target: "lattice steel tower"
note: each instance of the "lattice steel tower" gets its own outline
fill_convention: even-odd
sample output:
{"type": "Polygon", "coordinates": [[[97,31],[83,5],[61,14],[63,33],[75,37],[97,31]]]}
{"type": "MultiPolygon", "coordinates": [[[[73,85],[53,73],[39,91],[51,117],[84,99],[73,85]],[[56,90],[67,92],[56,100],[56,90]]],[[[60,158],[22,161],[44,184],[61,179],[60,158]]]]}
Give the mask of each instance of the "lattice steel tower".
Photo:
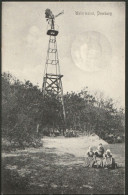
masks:
{"type": "Polygon", "coordinates": [[[56,36],[58,35],[58,31],[55,24],[55,18],[64,13],[65,12],[62,12],[57,15],[55,17],[50,9],[46,9],[45,13],[45,17],[48,23],[49,27],[49,28],[47,31],[47,35],[49,35],[49,42],[48,46],[46,62],[45,67],[44,73],[42,90],[44,97],[45,97],[54,93],[59,100],[61,102],[63,111],[64,121],[64,123],[66,119],[65,112],[63,97],[63,90],[61,77],[62,79],[63,75],[61,75],[60,70],[58,55],[57,48],[56,36]]]}

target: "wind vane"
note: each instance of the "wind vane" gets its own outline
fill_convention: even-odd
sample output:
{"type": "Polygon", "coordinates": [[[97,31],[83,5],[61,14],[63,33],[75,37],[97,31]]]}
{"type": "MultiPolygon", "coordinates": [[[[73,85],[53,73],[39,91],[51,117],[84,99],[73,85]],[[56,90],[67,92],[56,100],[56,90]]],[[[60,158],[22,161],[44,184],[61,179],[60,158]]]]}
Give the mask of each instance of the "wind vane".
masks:
{"type": "Polygon", "coordinates": [[[50,28],[47,32],[48,35],[57,36],[58,35],[58,31],[56,30],[55,29],[55,18],[62,14],[64,14],[64,11],[63,11],[58,14],[54,16],[51,10],[50,9],[46,9],[45,12],[45,17],[47,22],[48,20],[48,24],[50,24],[50,28]]]}

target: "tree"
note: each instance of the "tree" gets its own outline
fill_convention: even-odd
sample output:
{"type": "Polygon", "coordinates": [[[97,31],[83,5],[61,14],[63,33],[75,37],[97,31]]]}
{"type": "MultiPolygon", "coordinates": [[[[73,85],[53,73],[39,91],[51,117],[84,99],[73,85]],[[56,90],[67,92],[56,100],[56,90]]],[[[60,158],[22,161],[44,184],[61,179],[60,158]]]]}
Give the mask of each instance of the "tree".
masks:
{"type": "Polygon", "coordinates": [[[31,143],[36,133],[36,118],[38,118],[38,106],[35,107],[35,104],[38,104],[41,96],[41,93],[37,86],[33,86],[31,82],[27,80],[24,84],[15,78],[10,74],[3,73],[2,78],[2,130],[2,136],[11,141],[17,142],[20,146],[22,146],[24,141],[31,143]]]}
{"type": "MultiPolygon", "coordinates": [[[[61,130],[64,124],[63,113],[62,105],[59,99],[53,94],[44,98],[38,86],[35,86],[29,81],[22,82],[20,81],[9,73],[3,73],[2,78],[2,136],[7,139],[14,142],[20,144],[18,145],[23,146],[24,142],[31,145],[38,138],[37,131],[37,127],[42,134],[45,128],[48,133],[50,127],[51,129],[57,128],[61,130]]],[[[107,132],[108,136],[111,133],[119,134],[123,134],[124,130],[124,110],[122,109],[118,110],[115,106],[114,101],[110,98],[105,98],[102,92],[97,97],[97,93],[92,95],[88,90],[88,88],[85,88],[78,93],[74,92],[68,93],[64,95],[64,100],[66,115],[66,127],[70,129],[71,128],[81,131],[90,131],[94,132],[104,139],[107,132]]]]}

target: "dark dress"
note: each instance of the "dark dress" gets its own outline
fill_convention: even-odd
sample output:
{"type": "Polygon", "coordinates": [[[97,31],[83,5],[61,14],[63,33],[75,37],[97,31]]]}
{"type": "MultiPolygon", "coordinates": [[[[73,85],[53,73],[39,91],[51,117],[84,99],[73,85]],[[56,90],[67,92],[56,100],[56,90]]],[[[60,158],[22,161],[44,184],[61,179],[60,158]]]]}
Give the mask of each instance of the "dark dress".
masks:
{"type": "Polygon", "coordinates": [[[98,149],[95,153],[95,156],[99,158],[103,158],[104,150],[104,148],[102,146],[99,151],[98,149]]]}

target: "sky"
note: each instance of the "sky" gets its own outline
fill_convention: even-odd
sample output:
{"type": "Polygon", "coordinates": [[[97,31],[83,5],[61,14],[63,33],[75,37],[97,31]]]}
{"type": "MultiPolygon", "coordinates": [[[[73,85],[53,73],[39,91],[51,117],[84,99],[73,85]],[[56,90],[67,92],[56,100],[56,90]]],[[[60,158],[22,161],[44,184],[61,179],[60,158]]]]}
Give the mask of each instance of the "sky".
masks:
{"type": "Polygon", "coordinates": [[[47,23],[45,17],[45,11],[48,7],[55,15],[64,10],[65,13],[56,18],[56,24],[59,29],[59,33],[57,37],[57,44],[61,73],[65,76],[62,78],[64,94],[68,91],[75,91],[77,92],[86,87],[93,93],[95,91],[101,91],[108,97],[113,98],[119,105],[124,107],[125,103],[125,2],[3,2],[2,5],[2,72],[8,71],[22,81],[26,80],[30,80],[33,84],[37,84],[42,87],[43,76],[46,58],[49,36],[46,34],[47,30],[47,23]]]}

